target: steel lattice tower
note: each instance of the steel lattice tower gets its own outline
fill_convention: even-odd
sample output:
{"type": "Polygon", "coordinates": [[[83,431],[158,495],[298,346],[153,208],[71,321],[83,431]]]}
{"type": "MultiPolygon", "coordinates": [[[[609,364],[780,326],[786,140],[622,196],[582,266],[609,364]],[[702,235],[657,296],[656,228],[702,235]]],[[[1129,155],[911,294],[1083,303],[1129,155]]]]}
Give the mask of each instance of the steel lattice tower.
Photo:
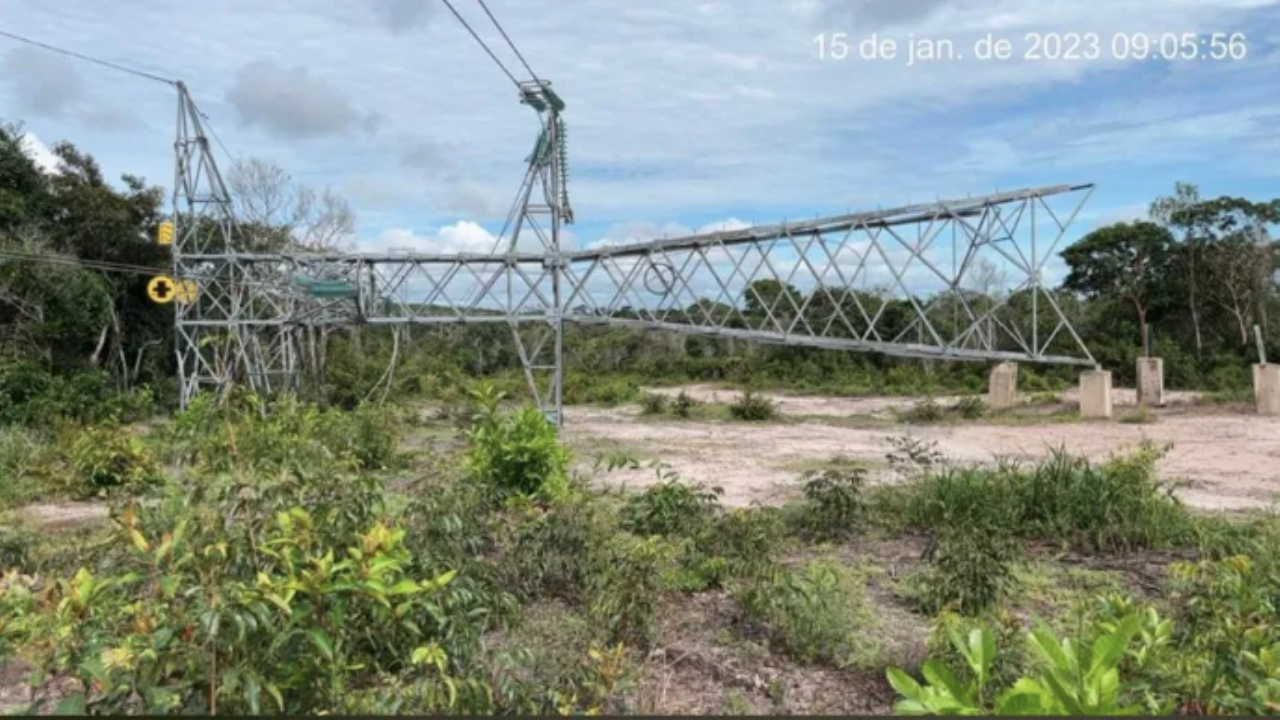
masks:
{"type": "Polygon", "coordinates": [[[174,277],[198,282],[198,299],[176,306],[175,333],[184,406],[201,390],[227,391],[238,382],[263,393],[296,391],[302,367],[318,373],[323,361],[315,352],[315,337],[334,327],[366,324],[391,326],[502,323],[510,327],[534,401],[557,425],[563,421],[564,323],[596,324],[929,359],[1097,365],[1072,325],[1065,299],[1041,284],[1047,266],[1093,187],[1060,185],[634,244],[567,251],[561,246],[561,227],[574,219],[567,192],[564,104],[547,81],[519,83],[520,101],[536,111],[540,130],[505,228],[492,254],[250,252],[237,231],[232,203],[206,138],[200,114],[180,82],[176,151],[174,277]]]}

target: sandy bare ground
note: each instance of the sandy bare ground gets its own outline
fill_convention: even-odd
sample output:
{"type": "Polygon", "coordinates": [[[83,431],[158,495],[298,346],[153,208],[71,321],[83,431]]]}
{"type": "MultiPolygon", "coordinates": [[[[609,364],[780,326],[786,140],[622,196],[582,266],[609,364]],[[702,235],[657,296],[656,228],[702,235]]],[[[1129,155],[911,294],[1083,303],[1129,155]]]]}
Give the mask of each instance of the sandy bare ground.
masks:
{"type": "MultiPolygon", "coordinates": [[[[1098,460],[1147,440],[1172,447],[1158,465],[1163,478],[1190,482],[1176,492],[1188,504],[1205,509],[1240,510],[1270,507],[1280,495],[1280,418],[1262,418],[1236,410],[1190,405],[1193,395],[1173,393],[1168,408],[1155,411],[1157,423],[1127,424],[1111,421],[1006,425],[986,422],[936,425],[889,425],[893,409],[912,406],[913,398],[845,398],[773,395],[782,413],[800,421],[754,424],[641,419],[637,409],[567,408],[565,431],[571,443],[584,447],[617,446],[660,460],[685,479],[722,487],[726,504],[778,503],[793,495],[804,467],[839,457],[854,459],[885,468],[891,437],[906,435],[931,443],[950,460],[959,463],[989,463],[999,456],[1030,460],[1046,456],[1058,447],[1098,460]],[[869,419],[859,428],[856,418],[869,419]]],[[[602,477],[603,482],[638,487],[655,481],[655,470],[619,470],[602,477]]],[[[683,389],[699,399],[731,401],[736,392],[702,385],[683,389]]],[[[1118,391],[1116,406],[1133,405],[1133,391],[1118,391]]],[[[883,480],[894,477],[887,469],[876,474],[883,480]]]]}

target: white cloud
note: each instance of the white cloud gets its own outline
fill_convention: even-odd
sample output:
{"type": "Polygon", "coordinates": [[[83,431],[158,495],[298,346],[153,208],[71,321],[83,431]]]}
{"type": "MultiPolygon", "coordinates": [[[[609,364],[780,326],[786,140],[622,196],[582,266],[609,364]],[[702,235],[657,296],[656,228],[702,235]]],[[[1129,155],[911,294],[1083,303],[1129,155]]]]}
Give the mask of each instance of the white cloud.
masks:
{"type": "Polygon", "coordinates": [[[50,174],[58,174],[61,170],[61,161],[34,133],[26,132],[22,139],[22,149],[36,164],[44,172],[50,174]]]}
{"type": "Polygon", "coordinates": [[[503,249],[495,236],[476,223],[468,221],[460,221],[426,234],[419,234],[408,228],[395,228],[384,231],[375,240],[360,242],[360,249],[364,251],[405,251],[432,254],[473,253],[487,254],[503,249]]]}

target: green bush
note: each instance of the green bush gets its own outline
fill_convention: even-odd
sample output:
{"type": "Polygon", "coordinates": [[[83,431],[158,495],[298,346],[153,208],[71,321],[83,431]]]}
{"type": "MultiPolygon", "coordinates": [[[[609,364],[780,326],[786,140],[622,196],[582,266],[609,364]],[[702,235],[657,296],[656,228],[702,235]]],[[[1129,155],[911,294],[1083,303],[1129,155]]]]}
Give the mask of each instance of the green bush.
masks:
{"type": "Polygon", "coordinates": [[[1169,547],[1196,541],[1196,527],[1189,513],[1156,476],[1155,464],[1162,451],[1146,443],[1133,452],[1097,465],[1061,451],[1028,469],[1006,462],[992,469],[978,468],[931,473],[914,485],[889,489],[879,494],[892,501],[892,513],[903,527],[921,530],[940,528],[980,528],[1017,537],[1062,541],[1075,547],[1091,550],[1116,551],[1169,547]]]}
{"type": "Polygon", "coordinates": [[[85,371],[64,375],[53,375],[37,365],[19,364],[0,368],[0,425],[7,424],[48,427],[63,419],[82,424],[94,424],[113,420],[127,422],[143,418],[155,408],[151,390],[145,387],[130,393],[121,391],[104,371],[85,371]]]}
{"type": "Polygon", "coordinates": [[[777,416],[777,409],[775,405],[768,397],[757,394],[750,390],[745,390],[734,402],[730,403],[728,407],[731,417],[740,421],[757,422],[770,420],[777,416]]]}
{"type": "Polygon", "coordinates": [[[160,482],[162,477],[158,463],[140,439],[126,428],[110,424],[84,429],[71,447],[70,454],[71,465],[78,483],[70,489],[83,496],[104,495],[113,490],[122,489],[137,491],[148,485],[160,482]]]}
{"type": "Polygon", "coordinates": [[[720,510],[719,498],[722,493],[721,488],[709,488],[697,483],[686,483],[678,479],[668,479],[649,486],[644,492],[628,496],[620,512],[622,527],[631,533],[644,536],[651,535],[683,535],[689,537],[695,537],[720,510]]]}
{"type": "Polygon", "coordinates": [[[988,412],[988,408],[986,404],[980,397],[974,396],[966,396],[959,399],[951,410],[960,417],[969,420],[979,419],[985,416],[988,412]]]}
{"type": "Polygon", "coordinates": [[[288,398],[270,402],[254,394],[237,394],[220,406],[212,395],[204,394],[195,398],[184,411],[176,415],[172,426],[163,438],[169,460],[186,464],[201,473],[224,473],[236,468],[266,472],[307,472],[322,468],[336,472],[350,472],[385,468],[397,465],[402,459],[398,452],[400,428],[396,413],[386,408],[362,406],[350,411],[324,409],[288,398]]]}
{"type": "Polygon", "coordinates": [[[945,418],[946,412],[942,405],[936,401],[933,397],[929,396],[917,401],[911,408],[900,413],[900,418],[903,422],[924,424],[940,422],[945,418]]]}
{"type": "Polygon", "coordinates": [[[537,408],[528,407],[511,414],[502,414],[492,405],[473,425],[467,433],[468,445],[466,456],[467,467],[474,478],[509,493],[555,497],[567,491],[569,452],[559,442],[555,428],[537,408]]]}
{"type": "Polygon", "coordinates": [[[656,638],[657,626],[656,615],[662,592],[661,577],[674,556],[673,547],[661,537],[640,538],[625,534],[619,534],[609,539],[589,580],[588,614],[598,626],[607,629],[609,641],[647,650],[656,638]]]}
{"type": "Polygon", "coordinates": [[[700,405],[698,401],[682,390],[676,397],[672,405],[672,410],[675,415],[683,419],[687,419],[691,417],[695,411],[700,405]]]}
{"type": "Polygon", "coordinates": [[[661,415],[665,413],[669,404],[669,398],[665,394],[657,393],[646,393],[641,398],[641,404],[642,414],[647,415],[661,415]]]}
{"type": "Polygon", "coordinates": [[[989,528],[960,526],[939,528],[926,553],[927,569],[912,579],[913,594],[921,610],[930,613],[951,609],[970,616],[984,612],[992,608],[1011,591],[1014,583],[1013,566],[1018,558],[1018,546],[1006,536],[989,528]]]}
{"type": "Polygon", "coordinates": [[[798,529],[808,537],[820,541],[842,540],[851,537],[859,531],[866,519],[867,505],[863,495],[867,474],[864,469],[854,468],[846,470],[829,470],[808,472],[802,478],[804,499],[795,516],[798,529]]]}
{"type": "Polygon", "coordinates": [[[776,572],[749,580],[734,592],[734,596],[747,618],[763,623],[776,643],[799,661],[827,663],[840,667],[865,666],[872,661],[879,649],[867,638],[876,621],[865,603],[862,578],[834,559],[820,557],[799,570],[780,568],[776,572]]]}

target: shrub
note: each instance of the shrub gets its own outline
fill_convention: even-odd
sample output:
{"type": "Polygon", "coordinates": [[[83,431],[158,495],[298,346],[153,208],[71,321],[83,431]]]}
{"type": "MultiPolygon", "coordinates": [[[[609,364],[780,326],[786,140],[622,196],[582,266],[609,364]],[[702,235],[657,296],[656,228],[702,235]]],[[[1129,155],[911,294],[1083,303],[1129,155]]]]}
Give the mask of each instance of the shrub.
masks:
{"type": "Polygon", "coordinates": [[[656,614],[662,591],[660,579],[664,568],[670,563],[674,554],[672,546],[660,537],[638,538],[624,533],[610,539],[603,549],[601,558],[589,580],[589,615],[601,628],[607,628],[609,642],[647,649],[656,637],[656,614]]]}
{"type": "Polygon", "coordinates": [[[988,528],[959,526],[939,529],[925,555],[930,567],[912,579],[913,594],[921,610],[932,614],[948,608],[970,616],[983,612],[995,606],[1013,587],[1013,565],[1018,557],[1017,545],[999,532],[988,528]]]}
{"type": "Polygon", "coordinates": [[[71,466],[80,484],[72,489],[81,495],[104,495],[111,490],[120,489],[137,490],[161,480],[160,468],[150,451],[146,449],[141,440],[127,429],[116,425],[104,425],[84,429],[71,447],[71,466]]]}
{"type": "Polygon", "coordinates": [[[845,539],[855,534],[865,520],[866,504],[862,494],[866,481],[866,471],[860,468],[844,470],[830,470],[809,472],[802,476],[804,500],[797,517],[800,530],[809,537],[821,541],[845,539]]]}
{"type": "Polygon", "coordinates": [[[681,418],[686,419],[690,418],[700,403],[695,399],[682,390],[676,397],[672,405],[672,409],[675,415],[681,418]]]}
{"type": "Polygon", "coordinates": [[[774,573],[750,580],[733,594],[747,617],[767,625],[772,638],[789,654],[802,662],[822,662],[844,667],[868,664],[878,649],[867,640],[867,631],[876,624],[865,604],[862,578],[834,559],[821,558],[811,562],[801,570],[779,569],[774,573]]]}
{"type": "Polygon", "coordinates": [[[568,479],[569,453],[559,442],[555,428],[537,408],[529,407],[512,414],[499,413],[495,399],[487,404],[468,432],[467,467],[473,477],[509,493],[554,497],[566,491],[568,479]]]}
{"type": "Polygon", "coordinates": [[[755,422],[770,420],[777,416],[777,409],[775,405],[768,397],[756,394],[752,390],[747,390],[728,406],[731,417],[740,421],[755,422]]]}
{"type": "Polygon", "coordinates": [[[130,421],[142,418],[153,409],[153,395],[146,386],[130,393],[119,390],[105,371],[85,371],[67,375],[53,375],[37,365],[19,364],[0,369],[0,424],[19,424],[31,426],[50,426],[63,419],[83,424],[94,424],[111,420],[130,421]]]}
{"type": "Polygon", "coordinates": [[[661,415],[666,412],[669,402],[668,396],[660,393],[645,393],[641,399],[642,414],[647,415],[661,415]]]}
{"type": "Polygon", "coordinates": [[[254,394],[237,394],[220,406],[213,396],[207,394],[196,397],[184,411],[178,414],[164,439],[170,460],[191,465],[199,472],[218,474],[237,468],[271,472],[301,472],[321,468],[345,472],[386,468],[398,464],[399,425],[395,414],[385,408],[362,406],[348,412],[337,409],[323,409],[288,398],[271,403],[254,394]]]}
{"type": "Polygon", "coordinates": [[[900,417],[904,422],[921,424],[941,422],[945,417],[945,410],[933,397],[929,396],[917,401],[911,408],[900,413],[900,417]]]}
{"type": "Polygon", "coordinates": [[[723,491],[719,488],[708,488],[696,483],[691,484],[675,479],[668,479],[648,487],[644,492],[628,497],[620,512],[623,529],[638,535],[682,535],[693,538],[720,509],[719,498],[723,491]]]}
{"type": "Polygon", "coordinates": [[[1167,547],[1196,540],[1196,526],[1186,509],[1156,477],[1155,464],[1162,451],[1147,443],[1128,455],[1117,456],[1099,466],[1061,451],[1029,469],[1006,463],[992,469],[949,470],[928,475],[917,484],[878,493],[893,502],[893,514],[908,528],[927,530],[935,528],[979,528],[1025,538],[1063,540],[1073,546],[1089,550],[1118,551],[1167,547]]]}
{"type": "Polygon", "coordinates": [[[988,408],[986,404],[980,397],[974,396],[966,396],[958,400],[952,409],[955,414],[964,419],[970,420],[979,419],[985,416],[988,412],[988,408]]]}

